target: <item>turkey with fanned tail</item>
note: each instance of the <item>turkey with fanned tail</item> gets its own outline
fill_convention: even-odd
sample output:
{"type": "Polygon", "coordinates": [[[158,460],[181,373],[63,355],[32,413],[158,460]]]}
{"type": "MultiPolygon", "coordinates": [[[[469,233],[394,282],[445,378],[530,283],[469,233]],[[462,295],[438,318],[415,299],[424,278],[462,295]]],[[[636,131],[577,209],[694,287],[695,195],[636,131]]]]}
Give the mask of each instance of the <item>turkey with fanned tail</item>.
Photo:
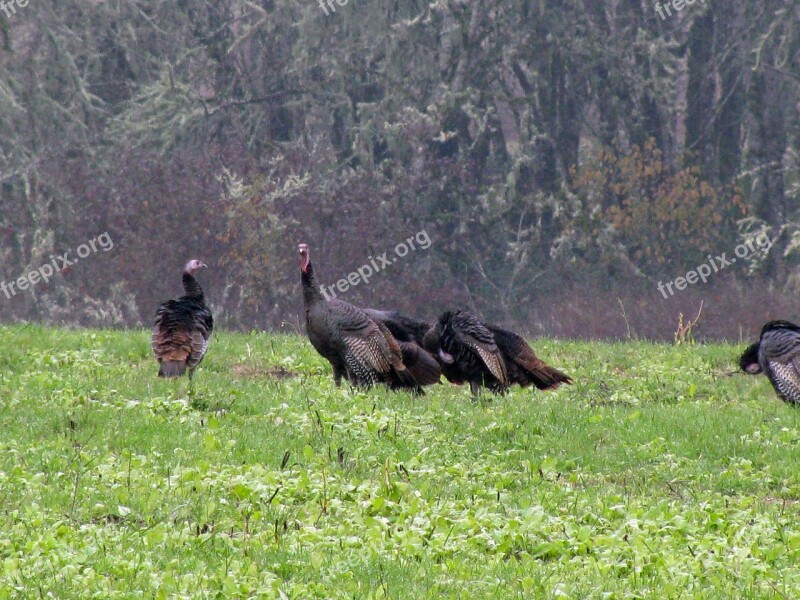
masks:
{"type": "Polygon", "coordinates": [[[178,299],[165,302],[158,307],[151,342],[152,349],[159,363],[158,377],[177,377],[182,375],[188,370],[190,379],[206,353],[213,328],[213,319],[210,309],[206,306],[203,290],[194,276],[197,271],[208,266],[198,260],[189,260],[185,266],[181,277],[185,294],[178,299]]]}
{"type": "Polygon", "coordinates": [[[403,362],[401,349],[397,341],[386,326],[371,319],[362,309],[338,299],[325,300],[316,280],[310,258],[308,244],[299,244],[299,251],[301,258],[301,277],[306,315],[307,334],[314,348],[329,361],[333,369],[334,381],[338,388],[343,377],[357,387],[368,388],[377,383],[383,383],[394,389],[409,389],[416,394],[424,394],[423,390],[403,362]]]}

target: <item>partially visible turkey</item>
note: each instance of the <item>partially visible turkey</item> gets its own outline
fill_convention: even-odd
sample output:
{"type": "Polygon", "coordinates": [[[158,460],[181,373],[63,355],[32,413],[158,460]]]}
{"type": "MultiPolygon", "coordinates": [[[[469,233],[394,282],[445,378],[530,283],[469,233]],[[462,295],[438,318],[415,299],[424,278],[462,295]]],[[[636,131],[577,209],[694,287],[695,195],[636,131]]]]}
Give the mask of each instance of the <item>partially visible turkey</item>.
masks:
{"type": "Polygon", "coordinates": [[[427,351],[422,346],[424,336],[430,327],[429,323],[422,321],[398,311],[386,311],[371,309],[364,309],[365,313],[377,323],[383,323],[397,341],[401,349],[403,362],[420,385],[424,386],[439,383],[442,371],[439,362],[427,351]]]}
{"type": "Polygon", "coordinates": [[[742,370],[743,371],[749,374],[759,374],[763,372],[759,363],[759,341],[750,345],[739,358],[739,365],[742,370]]]}
{"type": "Polygon", "coordinates": [[[800,326],[790,322],[781,320],[767,322],[762,329],[759,342],[748,347],[739,360],[741,368],[748,373],[755,374],[762,372],[766,374],[778,396],[785,402],[796,405],[800,403],[800,326]]]}
{"type": "Polygon", "coordinates": [[[307,334],[314,348],[332,364],[335,385],[339,387],[342,377],[357,387],[368,388],[377,383],[385,383],[393,389],[407,388],[420,395],[424,393],[419,384],[403,363],[401,348],[386,326],[373,320],[361,309],[339,299],[325,300],[316,281],[307,244],[299,244],[299,251],[301,258],[301,277],[306,315],[307,334]]]}
{"type": "Polygon", "coordinates": [[[462,311],[448,312],[441,315],[437,322],[424,336],[423,342],[424,348],[438,358],[442,364],[442,372],[449,381],[458,384],[469,382],[472,393],[476,397],[481,386],[487,387],[494,392],[503,392],[508,388],[509,382],[505,361],[492,333],[475,315],[462,311]]]}
{"type": "Polygon", "coordinates": [[[387,326],[398,341],[415,342],[421,345],[424,336],[432,325],[426,321],[420,320],[399,311],[388,311],[373,309],[363,309],[374,320],[383,322],[387,326]]]}
{"type": "Polygon", "coordinates": [[[556,389],[562,384],[572,384],[572,379],[561,371],[549,366],[536,356],[533,350],[522,337],[513,332],[497,326],[485,323],[474,315],[461,311],[444,313],[435,326],[426,333],[423,343],[428,350],[437,356],[442,364],[442,372],[449,381],[459,384],[469,380],[472,393],[476,395],[479,387],[484,386],[496,393],[504,393],[513,383],[525,387],[532,385],[542,390],[556,389]]]}
{"type": "Polygon", "coordinates": [[[543,361],[537,357],[533,350],[522,337],[512,332],[497,326],[487,324],[486,326],[493,334],[497,345],[505,361],[509,384],[519,384],[522,388],[532,385],[541,390],[555,390],[562,384],[573,384],[572,379],[561,371],[549,366],[543,361]]]}
{"type": "Polygon", "coordinates": [[[183,375],[188,368],[190,379],[206,353],[213,328],[213,317],[205,303],[203,291],[194,276],[197,271],[208,266],[198,260],[190,260],[185,265],[182,276],[185,295],[176,300],[170,300],[160,305],[156,313],[151,345],[159,364],[158,377],[177,377],[183,375]]]}

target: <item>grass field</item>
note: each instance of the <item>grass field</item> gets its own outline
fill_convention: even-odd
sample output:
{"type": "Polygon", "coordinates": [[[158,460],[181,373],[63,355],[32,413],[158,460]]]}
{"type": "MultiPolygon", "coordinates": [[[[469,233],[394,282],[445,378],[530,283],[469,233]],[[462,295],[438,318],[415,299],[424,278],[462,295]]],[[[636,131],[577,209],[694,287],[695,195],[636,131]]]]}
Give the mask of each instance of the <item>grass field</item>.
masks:
{"type": "Polygon", "coordinates": [[[74,331],[28,326],[0,328],[0,598],[202,598],[800,598],[800,412],[778,401],[765,377],[727,376],[742,345],[667,346],[646,343],[534,342],[538,353],[576,378],[576,385],[545,394],[517,389],[507,397],[473,403],[466,388],[446,384],[430,388],[423,399],[381,390],[365,393],[333,387],[330,369],[303,338],[283,335],[217,333],[194,382],[157,380],[147,331],[74,331]]]}

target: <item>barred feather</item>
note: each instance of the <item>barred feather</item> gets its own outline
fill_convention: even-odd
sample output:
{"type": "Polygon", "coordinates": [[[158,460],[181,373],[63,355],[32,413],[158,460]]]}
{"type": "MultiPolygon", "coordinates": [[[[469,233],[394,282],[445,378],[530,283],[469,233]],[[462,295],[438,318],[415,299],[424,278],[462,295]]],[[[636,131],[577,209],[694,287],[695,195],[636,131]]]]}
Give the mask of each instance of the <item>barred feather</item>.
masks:
{"type": "Polygon", "coordinates": [[[486,328],[476,316],[462,311],[444,313],[433,328],[424,336],[423,343],[426,349],[435,356],[441,357],[443,352],[452,357],[452,362],[442,364],[442,372],[449,381],[457,383],[469,382],[474,391],[475,386],[484,386],[501,393],[507,389],[508,383],[505,362],[494,340],[493,334],[486,328]]]}
{"type": "Polygon", "coordinates": [[[325,300],[318,287],[312,266],[307,255],[307,247],[301,246],[302,265],[301,270],[308,337],[315,349],[332,364],[335,382],[338,386],[343,376],[356,387],[369,388],[378,383],[386,384],[393,388],[407,388],[418,394],[423,394],[422,389],[404,364],[400,347],[388,328],[372,319],[361,309],[339,299],[325,300]]]}
{"type": "Polygon", "coordinates": [[[549,366],[536,355],[533,350],[522,337],[515,333],[493,325],[486,326],[493,333],[495,341],[505,360],[510,384],[519,384],[522,388],[532,385],[542,390],[552,390],[557,388],[562,384],[569,384],[573,383],[571,378],[559,370],[549,366]]]}
{"type": "Polygon", "coordinates": [[[184,272],[182,278],[185,295],[176,300],[170,300],[160,305],[157,309],[151,343],[152,349],[159,363],[159,376],[166,377],[182,376],[188,368],[190,376],[206,354],[213,329],[213,316],[205,303],[202,289],[194,277],[189,272],[184,272]]]}
{"type": "Polygon", "coordinates": [[[365,313],[380,326],[385,327],[397,342],[402,356],[402,362],[417,382],[423,386],[439,383],[441,376],[441,368],[438,362],[423,346],[423,337],[430,327],[428,323],[397,311],[385,311],[370,309],[364,309],[365,313]]]}
{"type": "MultiPolygon", "coordinates": [[[[763,326],[758,346],[758,360],[760,369],[766,374],[779,397],[786,402],[793,404],[800,404],[800,326],[786,321],[771,321],[763,326]]],[[[752,368],[746,368],[750,363],[747,357],[752,355],[752,345],[740,359],[740,365],[751,373],[758,373],[752,368]]]]}
{"type": "Polygon", "coordinates": [[[474,394],[480,385],[498,393],[503,393],[514,383],[524,387],[531,385],[544,390],[555,389],[562,384],[571,384],[572,378],[542,362],[521,336],[500,327],[485,324],[477,316],[461,311],[444,313],[435,325],[424,335],[423,344],[428,351],[441,359],[442,372],[449,381],[460,384],[468,381],[474,394]]]}

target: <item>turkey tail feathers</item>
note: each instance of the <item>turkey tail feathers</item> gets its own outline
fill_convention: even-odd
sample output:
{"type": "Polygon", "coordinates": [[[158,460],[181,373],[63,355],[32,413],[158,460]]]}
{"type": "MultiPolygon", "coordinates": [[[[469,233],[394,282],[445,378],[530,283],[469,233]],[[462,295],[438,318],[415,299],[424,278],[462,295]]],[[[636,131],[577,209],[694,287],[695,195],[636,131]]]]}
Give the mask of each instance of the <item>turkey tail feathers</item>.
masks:
{"type": "Polygon", "coordinates": [[[552,367],[547,366],[530,372],[530,378],[535,387],[541,390],[554,390],[563,384],[572,384],[573,380],[568,376],[562,372],[552,367]]]}
{"type": "Polygon", "coordinates": [[[169,378],[182,376],[185,372],[186,368],[186,361],[166,361],[159,364],[160,366],[158,376],[169,378]]]}
{"type": "Polygon", "coordinates": [[[416,380],[422,386],[435,384],[440,382],[441,372],[441,367],[431,354],[419,347],[416,343],[410,342],[398,342],[401,349],[403,362],[416,380]]]}

